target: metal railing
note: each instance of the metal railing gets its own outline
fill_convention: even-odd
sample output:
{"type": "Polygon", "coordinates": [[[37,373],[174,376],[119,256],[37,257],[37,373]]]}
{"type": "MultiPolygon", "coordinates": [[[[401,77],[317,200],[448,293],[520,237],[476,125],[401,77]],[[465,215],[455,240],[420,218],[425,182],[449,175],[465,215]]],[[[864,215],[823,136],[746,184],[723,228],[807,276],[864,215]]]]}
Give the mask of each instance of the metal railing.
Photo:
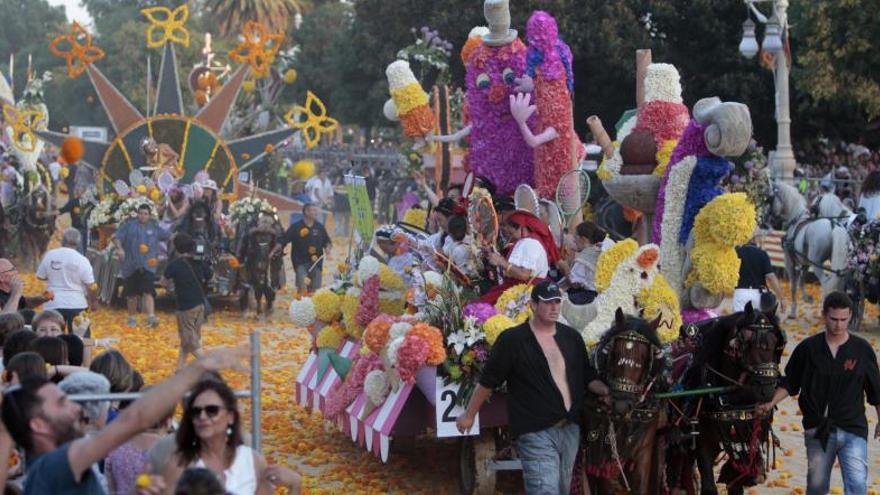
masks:
{"type": "MultiPolygon", "coordinates": [[[[238,398],[249,398],[251,402],[251,424],[252,448],[261,453],[262,436],[261,431],[261,375],[260,352],[260,331],[256,330],[251,333],[249,338],[251,347],[250,363],[251,381],[251,388],[247,390],[238,390],[233,393],[238,398]]],[[[77,402],[102,401],[126,401],[137,400],[144,396],[145,392],[133,392],[129,393],[85,394],[68,395],[68,399],[77,402]]]]}

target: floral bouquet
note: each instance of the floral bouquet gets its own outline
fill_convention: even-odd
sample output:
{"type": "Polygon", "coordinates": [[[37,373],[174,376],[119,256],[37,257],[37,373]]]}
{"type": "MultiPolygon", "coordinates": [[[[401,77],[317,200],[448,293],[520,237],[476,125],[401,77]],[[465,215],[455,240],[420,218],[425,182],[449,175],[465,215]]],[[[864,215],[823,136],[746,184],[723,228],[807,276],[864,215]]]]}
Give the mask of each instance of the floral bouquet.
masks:
{"type": "Polygon", "coordinates": [[[230,207],[230,216],[232,223],[236,225],[240,223],[249,221],[253,217],[262,213],[268,213],[273,215],[277,213],[277,209],[272,206],[269,202],[263,199],[255,197],[245,197],[234,202],[230,207]]]}
{"type": "Polygon", "coordinates": [[[850,252],[848,260],[847,269],[852,271],[856,280],[861,283],[865,290],[865,298],[872,303],[877,303],[880,299],[880,257],[878,257],[878,245],[880,245],[880,221],[872,221],[865,224],[853,223],[849,230],[853,244],[853,248],[850,252]]]}
{"type": "Polygon", "coordinates": [[[137,212],[141,205],[146,205],[150,207],[151,219],[158,220],[158,211],[154,202],[146,197],[139,196],[129,198],[123,201],[116,210],[114,214],[114,218],[116,222],[121,223],[127,219],[137,217],[137,212]]]}
{"type": "Polygon", "coordinates": [[[87,223],[88,229],[94,229],[100,226],[114,223],[115,219],[114,214],[117,208],[117,203],[113,198],[107,197],[101,201],[93,208],[88,217],[87,223]]]}

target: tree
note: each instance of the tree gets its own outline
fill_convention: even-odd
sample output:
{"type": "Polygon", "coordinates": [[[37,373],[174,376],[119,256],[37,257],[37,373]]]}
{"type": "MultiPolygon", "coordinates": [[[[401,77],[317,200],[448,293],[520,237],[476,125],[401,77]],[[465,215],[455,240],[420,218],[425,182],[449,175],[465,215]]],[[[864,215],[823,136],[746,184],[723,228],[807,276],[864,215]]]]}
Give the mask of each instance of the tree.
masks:
{"type": "MultiPolygon", "coordinates": [[[[858,0],[840,0],[831,2],[793,2],[789,10],[794,61],[792,79],[796,88],[801,92],[800,107],[812,124],[819,124],[812,130],[828,136],[854,139],[865,132],[869,122],[880,118],[880,57],[875,53],[880,42],[880,28],[874,16],[866,13],[876,10],[876,1],[858,0]]],[[[876,143],[878,139],[875,132],[872,140],[876,143]]]]}
{"type": "Polygon", "coordinates": [[[301,14],[304,8],[303,0],[206,0],[205,3],[211,18],[219,28],[221,35],[235,34],[247,21],[256,21],[266,25],[274,32],[286,32],[296,14],[301,14]]]}
{"type": "Polygon", "coordinates": [[[18,97],[25,85],[27,78],[27,66],[28,54],[32,55],[34,71],[40,73],[47,68],[54,58],[47,50],[47,46],[54,37],[65,29],[66,21],[64,10],[60,7],[53,7],[45,0],[0,0],[0,32],[0,62],[2,62],[4,75],[9,78],[7,62],[11,54],[15,56],[15,76],[14,86],[18,97]]]}

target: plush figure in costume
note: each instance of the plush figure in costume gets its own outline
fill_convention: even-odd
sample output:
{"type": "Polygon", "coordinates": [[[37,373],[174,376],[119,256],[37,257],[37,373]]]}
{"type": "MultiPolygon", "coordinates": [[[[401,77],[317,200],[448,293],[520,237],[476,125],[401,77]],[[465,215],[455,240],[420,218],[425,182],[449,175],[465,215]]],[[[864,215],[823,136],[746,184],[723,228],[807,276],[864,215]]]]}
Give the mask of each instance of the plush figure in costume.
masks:
{"type": "Polygon", "coordinates": [[[526,47],[518,37],[515,30],[509,29],[510,19],[508,0],[486,0],[484,10],[491,32],[482,36],[482,43],[472,48],[466,66],[466,102],[471,125],[468,162],[475,175],[487,177],[495,186],[499,195],[510,195],[520,183],[534,184],[533,152],[526,143],[510,113],[509,96],[517,93],[517,82],[525,74],[526,47]]]}
{"type": "Polygon", "coordinates": [[[511,110],[527,143],[534,148],[535,188],[541,198],[554,198],[559,179],[567,172],[575,168],[582,154],[583,148],[574,130],[572,111],[573,85],[572,54],[569,46],[560,39],[556,20],[546,12],[536,10],[529,19],[527,25],[527,37],[529,44],[527,52],[527,74],[534,84],[535,106],[529,105],[530,98],[528,94],[510,97],[511,110]],[[534,135],[526,120],[536,111],[537,117],[534,127],[540,131],[538,135],[534,135]]]}

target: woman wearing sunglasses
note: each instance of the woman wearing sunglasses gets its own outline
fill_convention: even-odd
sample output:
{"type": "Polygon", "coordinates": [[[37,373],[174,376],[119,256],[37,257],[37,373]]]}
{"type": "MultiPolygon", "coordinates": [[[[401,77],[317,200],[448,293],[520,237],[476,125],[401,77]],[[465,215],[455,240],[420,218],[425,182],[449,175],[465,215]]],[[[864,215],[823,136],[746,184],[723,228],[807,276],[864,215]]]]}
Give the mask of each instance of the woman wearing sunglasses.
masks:
{"type": "Polygon", "coordinates": [[[165,485],[173,489],[184,470],[190,467],[207,468],[215,474],[229,493],[236,495],[273,494],[277,486],[286,486],[290,493],[300,493],[300,476],[290,469],[280,466],[269,466],[263,456],[244,445],[241,432],[241,420],[236,398],[231,388],[224,382],[215,378],[202,380],[195,386],[186,400],[182,420],[176,436],[176,452],[165,468],[165,485]]]}

